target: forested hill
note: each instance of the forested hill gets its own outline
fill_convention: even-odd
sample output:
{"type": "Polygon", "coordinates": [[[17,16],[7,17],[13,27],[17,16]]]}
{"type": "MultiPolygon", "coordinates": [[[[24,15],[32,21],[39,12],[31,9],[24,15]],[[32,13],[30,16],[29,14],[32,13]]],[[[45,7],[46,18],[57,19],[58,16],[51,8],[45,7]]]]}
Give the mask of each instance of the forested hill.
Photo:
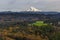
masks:
{"type": "Polygon", "coordinates": [[[18,20],[27,20],[25,21],[32,20],[43,20],[52,19],[56,20],[54,19],[59,20],[60,20],[60,12],[36,12],[28,11],[18,12],[14,12],[9,11],[5,12],[0,12],[0,21],[3,20],[13,20],[13,19],[17,21],[18,20]]]}
{"type": "Polygon", "coordinates": [[[37,12],[30,11],[26,11],[16,12],[6,11],[4,12],[0,12],[0,14],[59,14],[60,12],[41,12],[37,11],[37,12]]]}

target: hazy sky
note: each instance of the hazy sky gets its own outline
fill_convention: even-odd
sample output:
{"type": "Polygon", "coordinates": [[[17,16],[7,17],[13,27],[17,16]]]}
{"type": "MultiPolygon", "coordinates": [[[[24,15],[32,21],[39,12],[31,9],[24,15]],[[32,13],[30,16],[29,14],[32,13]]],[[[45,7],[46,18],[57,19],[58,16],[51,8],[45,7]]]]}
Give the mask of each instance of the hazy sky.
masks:
{"type": "Polygon", "coordinates": [[[60,11],[60,0],[0,0],[0,11],[5,11],[9,10],[14,11],[19,11],[26,10],[30,8],[32,6],[44,11],[60,11]]]}

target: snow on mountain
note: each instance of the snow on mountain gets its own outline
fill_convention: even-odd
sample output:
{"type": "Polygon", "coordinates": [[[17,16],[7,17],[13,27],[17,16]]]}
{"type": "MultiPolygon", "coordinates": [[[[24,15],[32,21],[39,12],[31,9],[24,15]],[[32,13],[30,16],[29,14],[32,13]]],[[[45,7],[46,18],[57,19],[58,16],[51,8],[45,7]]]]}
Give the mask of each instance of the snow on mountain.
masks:
{"type": "Polygon", "coordinates": [[[41,10],[40,10],[34,7],[29,7],[31,8],[26,11],[43,11],[41,10]]]}

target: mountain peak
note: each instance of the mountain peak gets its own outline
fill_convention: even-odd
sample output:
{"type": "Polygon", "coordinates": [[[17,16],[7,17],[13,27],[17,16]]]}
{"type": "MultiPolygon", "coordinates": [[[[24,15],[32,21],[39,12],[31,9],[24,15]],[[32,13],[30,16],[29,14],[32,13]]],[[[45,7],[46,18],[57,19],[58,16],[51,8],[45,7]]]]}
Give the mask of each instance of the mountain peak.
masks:
{"type": "Polygon", "coordinates": [[[42,11],[36,8],[31,6],[27,11],[42,11]]]}

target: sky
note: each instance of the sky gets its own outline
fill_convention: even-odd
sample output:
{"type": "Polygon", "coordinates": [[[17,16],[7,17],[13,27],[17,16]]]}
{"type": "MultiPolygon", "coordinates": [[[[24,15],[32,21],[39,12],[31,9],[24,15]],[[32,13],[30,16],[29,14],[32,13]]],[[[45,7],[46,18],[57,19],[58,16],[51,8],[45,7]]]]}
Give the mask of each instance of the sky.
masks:
{"type": "Polygon", "coordinates": [[[59,11],[60,13],[60,0],[0,0],[0,11],[23,11],[28,9],[32,6],[40,10],[45,11],[59,11]]]}

